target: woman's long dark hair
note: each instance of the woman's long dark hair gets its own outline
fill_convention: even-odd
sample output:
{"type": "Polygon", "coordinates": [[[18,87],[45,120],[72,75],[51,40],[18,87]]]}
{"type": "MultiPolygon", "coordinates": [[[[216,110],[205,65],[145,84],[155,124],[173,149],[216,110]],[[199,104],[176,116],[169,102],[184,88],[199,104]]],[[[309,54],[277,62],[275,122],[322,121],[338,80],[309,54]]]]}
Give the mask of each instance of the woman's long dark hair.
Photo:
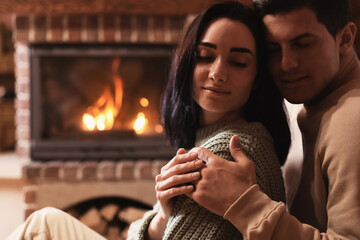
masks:
{"type": "Polygon", "coordinates": [[[255,90],[252,91],[248,101],[244,107],[246,120],[250,122],[255,121],[262,123],[267,129],[273,137],[275,148],[279,158],[280,163],[283,164],[287,156],[290,144],[290,134],[283,99],[269,75],[266,65],[262,28],[262,22],[251,8],[245,6],[238,2],[230,1],[213,5],[196,17],[188,27],[180,41],[176,50],[171,69],[168,84],[163,97],[162,106],[162,119],[165,131],[172,145],[177,148],[182,147],[188,149],[194,147],[196,131],[199,126],[199,117],[200,107],[193,99],[192,95],[193,75],[196,62],[197,47],[205,31],[212,22],[220,18],[226,18],[242,22],[249,28],[253,35],[256,42],[257,56],[257,75],[255,81],[255,90]]]}

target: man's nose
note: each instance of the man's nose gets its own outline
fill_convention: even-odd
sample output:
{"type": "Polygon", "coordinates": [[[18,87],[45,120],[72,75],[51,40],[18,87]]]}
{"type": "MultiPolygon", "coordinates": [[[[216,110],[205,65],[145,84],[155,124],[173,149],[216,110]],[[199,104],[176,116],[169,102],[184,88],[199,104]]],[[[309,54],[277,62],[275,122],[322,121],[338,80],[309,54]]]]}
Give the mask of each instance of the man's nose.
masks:
{"type": "Polygon", "coordinates": [[[296,54],[292,51],[288,49],[286,49],[282,51],[281,65],[281,69],[285,72],[287,72],[291,71],[295,69],[299,66],[298,60],[296,54]]]}
{"type": "Polygon", "coordinates": [[[211,66],[209,70],[209,79],[213,80],[214,81],[218,81],[223,82],[227,80],[227,70],[225,64],[222,59],[216,59],[211,66]]]}

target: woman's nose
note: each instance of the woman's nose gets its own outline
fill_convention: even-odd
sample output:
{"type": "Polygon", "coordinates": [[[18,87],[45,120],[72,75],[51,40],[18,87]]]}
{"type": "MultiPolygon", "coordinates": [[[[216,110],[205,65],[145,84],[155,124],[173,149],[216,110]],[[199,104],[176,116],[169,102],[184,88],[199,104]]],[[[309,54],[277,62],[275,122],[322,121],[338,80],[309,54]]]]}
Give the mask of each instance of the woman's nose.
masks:
{"type": "Polygon", "coordinates": [[[221,59],[216,59],[211,66],[209,70],[209,74],[208,78],[214,81],[218,81],[223,82],[227,80],[226,67],[221,59]]]}

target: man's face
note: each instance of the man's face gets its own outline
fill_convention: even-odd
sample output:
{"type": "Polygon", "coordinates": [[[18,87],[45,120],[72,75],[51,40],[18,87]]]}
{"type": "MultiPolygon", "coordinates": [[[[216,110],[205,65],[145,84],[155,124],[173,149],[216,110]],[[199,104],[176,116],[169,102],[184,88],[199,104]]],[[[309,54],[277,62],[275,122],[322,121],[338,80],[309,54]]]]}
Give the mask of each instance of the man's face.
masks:
{"type": "Polygon", "coordinates": [[[266,28],[266,41],[269,57],[269,67],[276,84],[284,97],[291,103],[309,103],[321,94],[322,92],[334,78],[339,70],[339,45],[323,24],[318,21],[314,12],[308,8],[302,8],[287,13],[274,15],[267,15],[263,18],[266,28]]]}

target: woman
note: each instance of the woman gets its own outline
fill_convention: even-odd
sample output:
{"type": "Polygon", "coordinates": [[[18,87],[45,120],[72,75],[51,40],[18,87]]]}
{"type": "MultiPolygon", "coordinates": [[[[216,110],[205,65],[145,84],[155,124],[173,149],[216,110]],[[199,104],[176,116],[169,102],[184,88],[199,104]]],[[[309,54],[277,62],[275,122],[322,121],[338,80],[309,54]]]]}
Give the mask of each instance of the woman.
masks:
{"type": "MultiPolygon", "coordinates": [[[[190,149],[196,146],[204,147],[227,160],[233,161],[228,148],[230,139],[234,134],[238,134],[243,150],[255,163],[257,179],[261,190],[277,201],[285,201],[284,187],[280,167],[284,163],[290,144],[290,135],[282,99],[266,71],[263,47],[261,22],[252,10],[238,2],[227,2],[213,5],[195,19],[188,28],[178,46],[173,63],[168,86],[164,95],[162,112],[164,127],[171,143],[176,147],[190,149]]],[[[156,178],[156,188],[158,201],[153,210],[147,213],[144,218],[132,224],[128,233],[128,239],[241,239],[241,234],[229,222],[205,209],[183,194],[194,190],[194,186],[189,183],[199,178],[199,172],[188,173],[188,183],[169,184],[177,175],[165,169],[156,178]]],[[[182,149],[178,153],[186,152],[182,149]]]]}

